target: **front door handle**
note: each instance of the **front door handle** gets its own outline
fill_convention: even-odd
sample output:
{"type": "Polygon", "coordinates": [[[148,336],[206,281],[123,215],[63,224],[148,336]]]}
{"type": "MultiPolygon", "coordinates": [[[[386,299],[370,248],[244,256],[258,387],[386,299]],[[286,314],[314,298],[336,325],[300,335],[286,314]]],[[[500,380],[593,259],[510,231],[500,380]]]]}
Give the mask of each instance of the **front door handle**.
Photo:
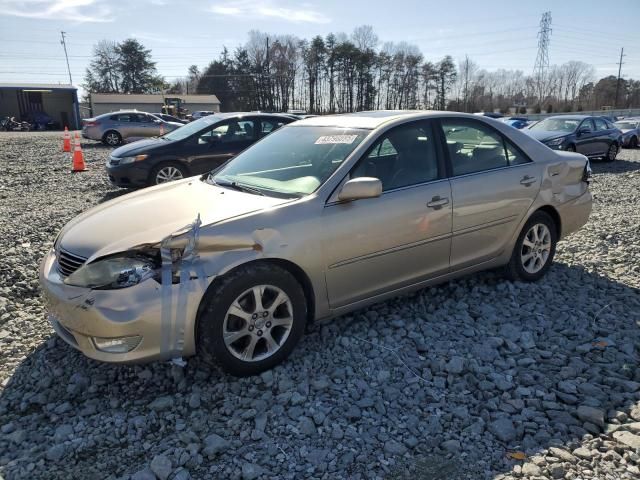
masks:
{"type": "Polygon", "coordinates": [[[537,181],[536,178],[532,177],[527,175],[528,176],[524,176],[520,181],[520,184],[527,186],[529,186],[536,182],[537,181]]]}
{"type": "Polygon", "coordinates": [[[449,199],[447,198],[442,198],[439,196],[434,196],[431,201],[427,203],[427,207],[433,208],[435,209],[439,209],[443,206],[449,203],[449,199]]]}

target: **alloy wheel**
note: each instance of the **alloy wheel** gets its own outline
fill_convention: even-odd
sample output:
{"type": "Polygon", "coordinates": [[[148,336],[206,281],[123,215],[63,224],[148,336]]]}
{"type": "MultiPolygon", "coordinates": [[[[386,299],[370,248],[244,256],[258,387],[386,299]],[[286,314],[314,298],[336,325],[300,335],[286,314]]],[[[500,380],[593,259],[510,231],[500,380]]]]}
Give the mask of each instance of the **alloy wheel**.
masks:
{"type": "Polygon", "coordinates": [[[225,346],[233,356],[243,361],[250,362],[260,361],[270,357],[282,347],[290,334],[293,326],[293,306],[291,300],[283,290],[271,285],[259,285],[246,290],[236,298],[229,308],[225,316],[223,324],[223,337],[225,346]]]}
{"type": "Polygon", "coordinates": [[[166,166],[161,168],[156,175],[156,184],[159,184],[177,180],[182,179],[183,175],[181,171],[177,168],[173,166],[166,166]]]}
{"type": "Polygon", "coordinates": [[[616,145],[612,143],[609,148],[608,152],[607,157],[609,161],[614,161],[616,157],[617,153],[617,149],[616,145]]]}
{"type": "Polygon", "coordinates": [[[547,226],[541,223],[533,225],[526,234],[522,242],[521,255],[521,260],[522,266],[527,273],[534,274],[540,271],[547,263],[551,250],[551,234],[547,226]]]}
{"type": "Polygon", "coordinates": [[[106,136],[106,141],[108,145],[114,146],[118,145],[120,141],[119,137],[117,133],[111,132],[113,133],[108,133],[106,136]]]}

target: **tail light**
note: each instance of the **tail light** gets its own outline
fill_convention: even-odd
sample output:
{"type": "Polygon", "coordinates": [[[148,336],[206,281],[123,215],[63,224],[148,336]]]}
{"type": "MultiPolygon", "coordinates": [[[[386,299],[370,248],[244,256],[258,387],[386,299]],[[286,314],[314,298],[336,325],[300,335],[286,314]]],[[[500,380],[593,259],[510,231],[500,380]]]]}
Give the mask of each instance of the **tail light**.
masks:
{"type": "Polygon", "coordinates": [[[99,125],[99,122],[94,120],[89,120],[91,121],[85,120],[83,121],[83,125],[87,127],[91,127],[99,125]]]}
{"type": "Polygon", "coordinates": [[[587,159],[584,169],[582,179],[582,181],[588,184],[590,183],[590,180],[592,176],[592,170],[590,165],[590,161],[587,159]]]}

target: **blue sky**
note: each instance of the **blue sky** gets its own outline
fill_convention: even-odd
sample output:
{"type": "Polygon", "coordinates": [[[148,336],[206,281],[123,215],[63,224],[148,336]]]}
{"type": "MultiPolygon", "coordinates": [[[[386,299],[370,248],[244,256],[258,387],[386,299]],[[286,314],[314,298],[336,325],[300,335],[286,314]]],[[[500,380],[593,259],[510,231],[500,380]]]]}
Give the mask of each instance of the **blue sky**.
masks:
{"type": "Polygon", "coordinates": [[[436,60],[449,53],[459,60],[467,54],[482,68],[493,70],[500,68],[519,69],[530,75],[536,57],[538,24],[543,11],[551,11],[553,20],[550,53],[550,64],[560,64],[569,60],[580,60],[594,65],[598,76],[617,74],[617,63],[621,47],[625,47],[623,77],[640,79],[640,0],[620,0],[613,2],[598,0],[455,0],[451,1],[413,0],[324,0],[320,1],[258,0],[0,0],[0,82],[66,83],[68,79],[59,30],[66,30],[73,81],[80,85],[94,43],[102,39],[120,40],[134,36],[152,50],[159,72],[169,80],[185,75],[188,65],[197,64],[202,68],[226,46],[231,50],[246,41],[248,30],[256,29],[275,34],[292,34],[304,38],[336,32],[350,33],[356,26],[368,24],[373,26],[381,41],[406,41],[417,45],[427,60],[436,60]]]}

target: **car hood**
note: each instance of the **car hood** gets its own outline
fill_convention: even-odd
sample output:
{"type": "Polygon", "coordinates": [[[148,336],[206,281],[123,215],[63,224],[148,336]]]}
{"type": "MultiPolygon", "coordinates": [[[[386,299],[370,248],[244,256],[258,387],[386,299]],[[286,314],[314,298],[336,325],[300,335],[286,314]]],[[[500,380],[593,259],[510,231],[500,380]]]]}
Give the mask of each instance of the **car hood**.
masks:
{"type": "Polygon", "coordinates": [[[163,140],[159,138],[149,138],[135,141],[129,144],[120,147],[114,150],[111,154],[112,157],[119,158],[136,155],[149,152],[171,144],[172,142],[168,140],[163,140]]]}
{"type": "Polygon", "coordinates": [[[636,129],[618,129],[624,134],[631,132],[636,129]]]}
{"type": "Polygon", "coordinates": [[[558,138],[564,137],[568,135],[568,133],[564,132],[551,131],[539,130],[534,130],[528,129],[523,131],[530,136],[542,142],[549,141],[558,138]]]}
{"type": "Polygon", "coordinates": [[[119,253],[138,246],[158,243],[168,236],[184,230],[200,216],[202,227],[246,214],[267,209],[292,200],[251,194],[208,184],[196,176],[186,179],[141,190],[101,204],[77,216],[63,228],[58,241],[60,247],[75,255],[87,258],[90,260],[114,253],[119,253]]]}

